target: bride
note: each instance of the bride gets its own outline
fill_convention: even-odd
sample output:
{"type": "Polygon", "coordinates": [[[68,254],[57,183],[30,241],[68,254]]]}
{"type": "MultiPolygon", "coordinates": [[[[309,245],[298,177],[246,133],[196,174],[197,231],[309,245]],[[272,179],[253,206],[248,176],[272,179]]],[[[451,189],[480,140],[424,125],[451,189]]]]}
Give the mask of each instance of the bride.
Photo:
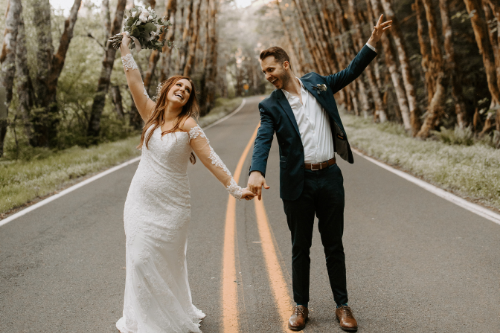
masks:
{"type": "Polygon", "coordinates": [[[138,110],[145,123],[141,138],[142,155],[140,163],[131,183],[124,208],[124,225],[126,237],[126,277],[123,316],[115,325],[121,333],[200,332],[199,324],[205,314],[193,305],[188,280],[186,261],[187,236],[190,219],[190,197],[187,170],[188,160],[195,162],[194,151],[203,164],[208,168],[235,198],[253,199],[253,193],[238,186],[232,177],[230,172],[210,145],[207,137],[193,118],[197,113],[198,107],[194,84],[188,77],[173,76],[163,83],[156,103],[149,99],[137,66],[128,47],[131,38],[124,35],[120,49],[126,78],[138,110]]]}

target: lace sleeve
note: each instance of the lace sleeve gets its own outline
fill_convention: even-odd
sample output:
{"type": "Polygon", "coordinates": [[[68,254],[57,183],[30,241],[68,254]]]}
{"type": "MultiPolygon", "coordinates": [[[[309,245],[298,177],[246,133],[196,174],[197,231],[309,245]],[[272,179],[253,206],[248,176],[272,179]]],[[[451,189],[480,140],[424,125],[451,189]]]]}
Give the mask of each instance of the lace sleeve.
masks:
{"type": "Polygon", "coordinates": [[[129,53],[121,57],[127,80],[132,95],[137,108],[142,117],[145,121],[148,119],[151,112],[154,108],[155,104],[150,98],[148,94],[139,71],[139,68],[132,55],[129,53]]]}
{"type": "Polygon", "coordinates": [[[189,131],[190,144],[193,150],[201,161],[220,182],[225,186],[229,193],[237,199],[241,199],[242,195],[242,188],[237,184],[226,166],[210,145],[209,141],[202,129],[197,125],[189,131]]]}

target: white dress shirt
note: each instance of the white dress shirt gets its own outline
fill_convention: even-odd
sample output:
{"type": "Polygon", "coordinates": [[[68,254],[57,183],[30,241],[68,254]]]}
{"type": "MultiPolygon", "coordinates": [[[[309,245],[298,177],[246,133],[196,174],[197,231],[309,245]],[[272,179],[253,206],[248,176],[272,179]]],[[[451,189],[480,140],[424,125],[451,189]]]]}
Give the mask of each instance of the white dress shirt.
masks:
{"type": "MultiPolygon", "coordinates": [[[[290,105],[295,117],[299,130],[304,150],[304,158],[305,163],[318,163],[326,161],[334,157],[334,147],[329,118],[325,111],[316,99],[304,86],[299,78],[297,78],[301,86],[301,92],[302,104],[300,98],[283,89],[282,90],[290,105]]],[[[376,53],[376,48],[367,43],[366,45],[376,53]]]]}
{"type": "Polygon", "coordinates": [[[316,99],[310,92],[306,90],[300,79],[297,78],[301,86],[301,92],[302,104],[300,98],[283,89],[282,90],[290,105],[295,117],[299,130],[304,150],[305,163],[317,163],[326,161],[334,157],[334,145],[331,130],[329,118],[325,111],[316,99]]]}

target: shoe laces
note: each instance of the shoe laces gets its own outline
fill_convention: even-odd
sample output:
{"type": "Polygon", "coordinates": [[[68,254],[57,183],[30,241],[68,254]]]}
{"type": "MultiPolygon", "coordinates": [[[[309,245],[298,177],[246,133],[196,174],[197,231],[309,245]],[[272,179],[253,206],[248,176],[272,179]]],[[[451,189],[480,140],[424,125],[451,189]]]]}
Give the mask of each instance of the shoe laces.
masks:
{"type": "Polygon", "coordinates": [[[349,318],[354,318],[352,313],[352,309],[351,311],[350,307],[346,306],[344,306],[340,307],[341,311],[344,312],[345,316],[349,318]]]}
{"type": "Polygon", "coordinates": [[[294,309],[294,314],[296,315],[300,315],[305,316],[305,312],[303,307],[295,306],[294,309]]]}

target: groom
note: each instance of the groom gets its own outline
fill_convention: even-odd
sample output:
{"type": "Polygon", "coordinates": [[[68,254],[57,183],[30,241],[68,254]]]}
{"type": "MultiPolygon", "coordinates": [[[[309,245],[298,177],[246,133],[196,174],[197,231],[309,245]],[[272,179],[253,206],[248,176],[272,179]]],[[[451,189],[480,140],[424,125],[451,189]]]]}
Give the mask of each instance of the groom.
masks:
{"type": "Polygon", "coordinates": [[[272,47],[260,53],[261,67],[267,78],[276,88],[267,99],[263,100],[259,105],[261,123],[255,142],[248,184],[250,190],[261,199],[262,186],[267,189],[265,178],[267,161],[274,133],[277,137],[280,155],[280,193],[292,238],[292,272],[294,300],[296,304],[288,323],[290,329],[296,331],[301,330],[305,327],[308,316],[310,262],[309,253],[312,241],[314,217],[318,217],[318,225],[325,254],[330,284],[337,307],[336,316],[342,329],[348,331],[357,331],[357,323],[348,304],[345,261],[342,239],[344,224],[344,191],[342,174],[336,163],[335,152],[350,163],[353,163],[353,156],[337,108],[333,95],[358,77],[376,55],[375,47],[385,30],[390,28],[391,21],[383,22],[381,16],[369,40],[347,68],[336,74],[324,76],[314,73],[308,73],[299,79],[295,75],[286,52],[279,47],[272,47]]]}

